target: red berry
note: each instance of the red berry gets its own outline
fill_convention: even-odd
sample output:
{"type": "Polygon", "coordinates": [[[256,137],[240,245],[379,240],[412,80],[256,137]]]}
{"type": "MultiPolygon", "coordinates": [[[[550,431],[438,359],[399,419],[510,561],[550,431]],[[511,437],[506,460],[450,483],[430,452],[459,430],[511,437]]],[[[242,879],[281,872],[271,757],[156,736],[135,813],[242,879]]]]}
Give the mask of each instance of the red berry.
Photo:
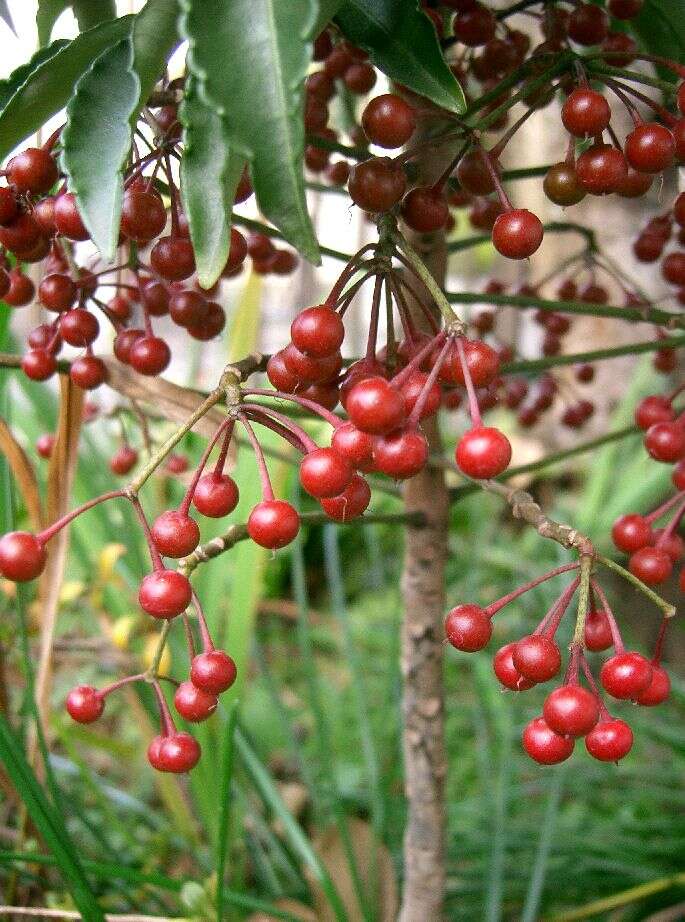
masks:
{"type": "Polygon", "coordinates": [[[334,310],[325,305],[308,308],[300,312],[294,320],[291,326],[291,337],[294,344],[302,353],[317,358],[329,356],[337,352],[342,344],[345,332],[342,320],[334,310]]]}
{"type": "MultiPolygon", "coordinates": [[[[407,415],[409,415],[417,402],[428,380],[428,375],[424,372],[416,371],[401,385],[400,389],[405,405],[407,415]]],[[[435,382],[431,387],[419,417],[423,419],[436,413],[441,406],[442,392],[439,382],[435,382]]]]}
{"type": "Polygon", "coordinates": [[[77,287],[68,275],[53,273],[45,277],[41,282],[38,289],[39,298],[45,307],[56,312],[64,311],[72,306],[77,296],[77,287]]]}
{"type": "Polygon", "coordinates": [[[449,215],[449,208],[444,193],[433,188],[417,187],[408,192],[402,202],[401,211],[403,219],[410,228],[421,233],[428,233],[436,231],[445,226],[449,215]]]}
{"type": "Polygon", "coordinates": [[[100,329],[98,319],[89,311],[82,308],[74,308],[60,315],[59,322],[59,328],[62,339],[71,345],[79,347],[84,347],[93,343],[97,337],[100,329]]]}
{"type": "Polygon", "coordinates": [[[685,490],[685,458],[676,464],[672,473],[672,481],[677,490],[685,490]]]}
{"type": "Polygon", "coordinates": [[[57,365],[54,355],[44,349],[34,349],[24,354],[22,358],[21,363],[22,370],[31,380],[40,381],[47,380],[56,371],[57,365]]]}
{"type": "Polygon", "coordinates": [[[401,393],[383,378],[379,376],[372,376],[359,381],[353,385],[348,394],[345,405],[351,422],[363,432],[374,434],[384,434],[401,427],[405,419],[405,406],[401,393]]]}
{"type": "Polygon", "coordinates": [[[493,227],[492,236],[493,244],[499,253],[510,259],[525,259],[532,255],[539,247],[542,241],[544,233],[542,224],[537,216],[526,209],[512,209],[501,214],[496,220],[493,227]]]}
{"type": "Polygon", "coordinates": [[[195,270],[195,259],[192,244],[187,238],[179,236],[166,236],[159,238],[150,252],[150,262],[154,270],[164,278],[173,281],[183,280],[191,276],[195,270]]]}
{"type": "Polygon", "coordinates": [[[673,566],[672,560],[666,552],[652,547],[643,547],[632,554],[629,561],[629,571],[649,585],[656,585],[668,579],[671,574],[673,566]]]}
{"type": "Polygon", "coordinates": [[[401,167],[396,165],[389,158],[372,158],[355,165],[351,171],[348,187],[348,191],[354,203],[364,210],[374,213],[388,211],[399,201],[404,193],[406,185],[406,177],[401,167]]]}
{"type": "Polygon", "coordinates": [[[263,547],[271,549],[281,548],[292,542],[299,532],[300,520],[296,510],[288,502],[277,500],[265,500],[255,506],[249,516],[247,526],[248,533],[253,541],[263,547]]]}
{"type": "Polygon", "coordinates": [[[158,550],[164,557],[179,558],[187,556],[199,545],[200,533],[197,523],[189,516],[178,510],[167,510],[158,517],[153,524],[151,531],[153,539],[158,550]]]}
{"type": "Polygon", "coordinates": [[[95,688],[89,685],[81,685],[72,689],[69,693],[66,700],[66,709],[74,721],[83,724],[88,724],[97,720],[104,713],[105,699],[95,688]]]}
{"type": "Polygon", "coordinates": [[[670,690],[670,679],[668,674],[663,667],[652,664],[652,673],[649,685],[632,699],[638,704],[650,707],[659,705],[669,698],[670,690]]]}
{"type": "Polygon", "coordinates": [[[51,457],[56,441],[55,436],[51,433],[44,433],[37,438],[36,445],[36,450],[39,455],[44,458],[47,459],[51,457]]]}
{"type": "Polygon", "coordinates": [[[612,539],[617,548],[627,553],[631,553],[649,545],[652,541],[653,537],[651,526],[640,514],[627,514],[617,518],[612,527],[612,539]]]}
{"type": "Polygon", "coordinates": [[[83,241],[89,239],[89,233],[84,224],[77,206],[74,193],[60,193],[55,199],[53,215],[55,226],[60,234],[74,241],[83,241]]]}
{"type": "Polygon", "coordinates": [[[416,124],[414,112],[411,106],[402,98],[393,94],[384,94],[371,100],[366,106],[363,112],[361,121],[365,134],[371,142],[385,148],[391,149],[400,147],[407,143],[415,130],[416,124]]]}
{"type": "Polygon", "coordinates": [[[217,518],[227,515],[235,509],[239,500],[238,488],[234,480],[226,474],[217,475],[213,473],[202,475],[198,481],[193,498],[193,504],[200,513],[208,517],[217,518]]]}
{"type": "Polygon", "coordinates": [[[532,720],[525,728],[522,740],[524,749],[531,758],[540,764],[547,765],[556,764],[564,761],[570,757],[575,745],[574,739],[559,735],[550,728],[543,717],[539,717],[532,720]]]}
{"type": "Polygon", "coordinates": [[[85,390],[91,390],[97,388],[107,380],[108,373],[104,362],[100,359],[91,355],[85,355],[74,360],[70,366],[69,375],[73,383],[85,390]]]}
{"type": "Polygon", "coordinates": [[[0,539],[0,573],[7,579],[17,582],[26,582],[34,579],[42,573],[46,560],[46,554],[44,546],[34,534],[21,531],[15,531],[3,535],[0,539]]]}
{"type": "Polygon", "coordinates": [[[169,619],[181,614],[189,606],[191,599],[191,585],[187,578],[180,572],[166,569],[161,569],[153,572],[144,577],[139,590],[139,602],[144,611],[156,618],[169,619]]]}
{"type": "Polygon", "coordinates": [[[58,170],[54,159],[48,151],[41,148],[27,148],[11,159],[7,165],[7,181],[20,192],[41,193],[48,192],[58,178],[58,170]]]}
{"type": "MultiPolygon", "coordinates": [[[[470,340],[464,339],[463,344],[465,360],[473,383],[475,387],[485,387],[492,383],[498,376],[500,368],[500,357],[497,351],[486,343],[479,340],[470,340]]],[[[451,372],[450,379],[452,383],[464,385],[465,381],[463,369],[456,349],[452,352],[451,372]]]]}
{"type": "Polygon", "coordinates": [[[338,496],[322,499],[320,504],[328,518],[340,522],[345,522],[362,515],[368,506],[371,498],[371,492],[368,484],[364,478],[355,473],[344,491],[338,496]]]}
{"type": "Polygon", "coordinates": [[[140,299],[147,310],[152,316],[164,316],[168,311],[170,296],[168,288],[160,282],[149,279],[139,286],[140,299]]]}
{"type": "Polygon", "coordinates": [[[188,468],[189,464],[187,457],[184,455],[175,453],[171,453],[168,457],[166,467],[167,471],[172,474],[178,475],[186,472],[188,468]]]}
{"type": "Polygon", "coordinates": [[[523,677],[518,671],[514,665],[513,660],[513,654],[516,643],[508,643],[497,651],[493,659],[493,667],[495,674],[502,685],[513,691],[522,691],[532,688],[535,683],[523,677]]]}
{"type": "Polygon", "coordinates": [[[128,473],[136,464],[138,459],[138,452],[127,444],[119,448],[112,457],[109,462],[111,471],[118,475],[122,476],[128,473]]]}
{"type": "Polygon", "coordinates": [[[135,341],[129,352],[129,363],[135,370],[144,375],[154,376],[159,374],[167,368],[171,359],[171,353],[166,341],[160,338],[146,334],[135,341]]]}
{"type": "Polygon", "coordinates": [[[376,82],[376,72],[374,68],[371,64],[364,62],[355,62],[348,67],[344,74],[344,82],[348,89],[355,94],[362,95],[367,93],[372,89],[376,82]]]}
{"type": "Polygon", "coordinates": [[[513,650],[513,664],[520,674],[535,683],[541,683],[549,680],[557,674],[561,665],[561,655],[558,647],[552,638],[542,634],[534,634],[523,638],[516,643],[513,650]]]}
{"type": "Polygon", "coordinates": [[[619,183],[616,189],[616,193],[625,198],[637,198],[643,196],[651,187],[655,178],[647,173],[639,172],[630,166],[625,176],[619,183]]]}
{"type": "Polygon", "coordinates": [[[19,307],[27,305],[33,300],[35,293],[35,288],[31,279],[18,268],[10,269],[8,274],[10,283],[10,289],[4,294],[4,299],[6,303],[13,307],[19,307]]]}
{"type": "Polygon", "coordinates": [[[675,155],[675,139],[669,129],[657,123],[644,123],[639,125],[627,136],[624,147],[626,159],[634,169],[644,173],[660,173],[672,163],[675,155]]]}
{"type": "Polygon", "coordinates": [[[7,187],[0,187],[0,226],[4,226],[10,224],[16,217],[19,210],[16,197],[12,190],[7,187]]]}
{"type": "Polygon", "coordinates": [[[207,316],[208,308],[208,301],[199,293],[191,290],[175,292],[169,297],[168,310],[173,321],[178,325],[186,328],[203,322],[207,316]]]}
{"type": "Polygon", "coordinates": [[[685,456],[685,428],[677,422],[660,422],[654,424],[647,430],[644,440],[645,447],[652,458],[658,461],[668,463],[676,462],[685,456]]]}
{"type": "Polygon", "coordinates": [[[640,654],[635,652],[627,652],[614,655],[603,664],[600,675],[602,685],[609,695],[619,699],[632,699],[644,692],[650,684],[652,677],[652,666],[648,660],[640,654]]]}
{"type": "Polygon", "coordinates": [[[455,455],[457,464],[461,471],[468,476],[477,479],[489,479],[497,476],[505,470],[511,459],[511,446],[505,435],[496,428],[479,426],[466,432],[458,442],[455,455]]]}
{"type": "Polygon", "coordinates": [[[142,190],[128,190],[125,194],[123,199],[121,217],[121,232],[130,239],[143,244],[148,243],[162,232],[166,224],[166,212],[163,202],[155,192],[142,190]]]}
{"type": "Polygon", "coordinates": [[[342,366],[342,359],[339,352],[319,358],[313,358],[304,354],[291,341],[280,354],[288,372],[295,377],[299,383],[315,383],[329,381],[337,377],[342,366]]]}
{"type": "Polygon", "coordinates": [[[596,143],[581,154],[578,158],[576,164],[576,172],[581,187],[587,192],[594,195],[605,195],[616,191],[625,180],[628,172],[628,166],[622,151],[608,144],[596,143]]]}
{"type": "Polygon", "coordinates": [[[41,230],[33,216],[27,213],[19,213],[9,224],[0,227],[0,244],[15,253],[29,251],[41,242],[41,230]]]}
{"type": "Polygon", "coordinates": [[[450,644],[459,650],[466,652],[473,652],[483,649],[488,643],[492,634],[492,625],[491,616],[482,608],[473,604],[465,604],[453,608],[447,615],[445,621],[445,633],[450,644]]]}
{"type": "Polygon", "coordinates": [[[602,651],[610,648],[613,644],[613,638],[609,621],[607,614],[602,610],[593,610],[588,612],[585,623],[584,634],[585,644],[588,650],[595,651],[602,651]]]}
{"type": "Polygon", "coordinates": [[[429,454],[429,447],[426,438],[419,432],[415,430],[399,430],[377,438],[374,445],[373,454],[374,468],[396,480],[408,479],[419,473],[426,465],[429,454]]]}
{"type": "Polygon", "coordinates": [[[667,255],[663,261],[661,267],[661,271],[664,278],[670,283],[674,285],[681,286],[685,285],[685,252],[672,252],[667,255]]]}
{"type": "Polygon", "coordinates": [[[661,422],[669,422],[673,420],[676,415],[671,402],[667,397],[660,395],[651,395],[642,399],[636,408],[635,415],[635,422],[641,429],[646,430],[650,428],[653,424],[661,422]]]}
{"type": "Polygon", "coordinates": [[[543,715],[549,727],[555,732],[565,736],[577,737],[586,735],[597,723],[599,716],[599,707],[597,699],[591,692],[579,685],[563,685],[553,690],[545,700],[543,708],[543,715]]]}
{"type": "Polygon", "coordinates": [[[200,722],[206,719],[216,710],[218,703],[216,695],[207,692],[197,687],[190,681],[185,681],[179,685],[174,696],[174,704],[179,715],[189,722],[200,722]]]}
{"type": "Polygon", "coordinates": [[[359,429],[350,422],[345,422],[336,428],[331,439],[331,445],[340,454],[348,459],[352,466],[364,469],[372,461],[373,445],[372,437],[367,433],[359,429]]]}
{"type": "Polygon", "coordinates": [[[628,20],[635,18],[641,10],[643,5],[643,0],[608,0],[607,6],[609,13],[617,19],[628,20]]]}
{"type": "Polygon", "coordinates": [[[626,756],[632,747],[633,741],[633,734],[628,724],[622,720],[613,718],[607,718],[598,723],[585,738],[585,745],[588,752],[592,757],[600,761],[611,762],[616,762],[626,756]]]}
{"type": "Polygon", "coordinates": [[[568,35],[573,41],[583,46],[598,45],[606,38],[609,30],[609,21],[606,13],[602,8],[589,3],[579,3],[571,13],[568,23],[568,35]]]}
{"type": "Polygon", "coordinates": [[[168,736],[156,738],[161,740],[153,755],[152,744],[148,750],[148,757],[153,767],[165,772],[176,773],[185,773],[191,770],[200,759],[201,751],[199,743],[189,734],[181,732],[172,734],[168,736]],[[152,760],[154,755],[157,764],[152,760]]]}
{"type": "Polygon", "coordinates": [[[318,448],[309,451],[304,457],[300,465],[300,481],[303,487],[309,494],[317,499],[335,497],[342,493],[351,480],[353,473],[353,468],[347,459],[332,448],[318,448]]]}
{"type": "Polygon", "coordinates": [[[561,114],[563,124],[570,133],[577,137],[598,136],[605,130],[609,123],[611,116],[611,110],[605,97],[600,93],[588,87],[579,87],[570,94],[564,103],[561,114]]]}
{"type": "Polygon", "coordinates": [[[236,678],[237,671],[234,661],[225,651],[218,649],[212,649],[194,657],[191,666],[190,678],[192,682],[198,689],[211,694],[217,695],[225,691],[232,686],[236,678]]]}
{"type": "Polygon", "coordinates": [[[479,3],[475,3],[467,8],[458,12],[453,22],[453,32],[458,41],[470,47],[475,47],[484,45],[494,37],[496,25],[494,14],[479,3]]]}

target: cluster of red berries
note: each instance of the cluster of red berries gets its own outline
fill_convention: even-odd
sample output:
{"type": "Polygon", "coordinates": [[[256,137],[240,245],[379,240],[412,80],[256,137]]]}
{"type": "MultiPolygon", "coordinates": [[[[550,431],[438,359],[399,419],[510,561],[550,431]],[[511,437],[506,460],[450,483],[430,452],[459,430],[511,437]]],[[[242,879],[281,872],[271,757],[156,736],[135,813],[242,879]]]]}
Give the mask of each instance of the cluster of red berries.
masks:
{"type": "MultiPolygon", "coordinates": [[[[120,244],[127,257],[121,266],[99,270],[76,264],[82,253],[77,246],[91,237],[79,213],[74,195],[61,183],[54,150],[60,136],[57,131],[42,148],[29,147],[10,159],[4,172],[8,185],[0,187],[0,298],[13,307],[22,307],[35,300],[55,317],[31,330],[21,368],[33,380],[45,381],[56,372],[58,355],[64,343],[85,351],[70,363],[69,375],[76,385],[90,391],[107,379],[106,363],[92,353],[103,319],[115,330],[114,353],[117,359],[144,375],[158,375],[166,369],[172,356],[167,341],[153,330],[153,319],[167,316],[196,340],[206,341],[218,336],[225,327],[225,311],[215,298],[219,288],[218,283],[210,290],[202,289],[194,276],[195,259],[186,219],[179,206],[179,192],[168,165],[169,154],[181,142],[175,106],[164,106],[157,112],[155,145],[149,154],[132,161],[126,174],[120,226],[120,244]],[[37,289],[20,264],[42,262],[43,276],[37,289]],[[161,164],[164,168],[171,201],[168,209],[155,182],[161,164]],[[109,289],[115,291],[111,297],[101,294],[109,289]]],[[[248,255],[255,273],[287,275],[297,267],[295,253],[279,248],[264,234],[250,234],[247,239],[235,227],[231,232],[230,252],[221,278],[231,278],[240,272],[248,255]]],[[[244,202],[253,192],[247,172],[239,183],[235,201],[244,202]]]]}
{"type": "Polygon", "coordinates": [[[675,300],[681,306],[685,306],[685,193],[680,193],[676,199],[671,209],[663,214],[651,218],[635,239],[633,250],[637,260],[646,263],[652,263],[661,259],[660,269],[663,279],[671,286],[676,287],[675,300]],[[675,240],[678,247],[663,255],[665,249],[673,237],[674,223],[678,229],[675,240]]]}
{"type": "MultiPolygon", "coordinates": [[[[635,418],[637,425],[645,431],[644,445],[651,458],[658,462],[673,465],[672,479],[674,493],[647,515],[631,513],[620,516],[613,525],[612,538],[616,548],[630,555],[628,567],[633,574],[649,585],[660,585],[671,576],[673,569],[682,559],[685,552],[685,543],[678,531],[685,515],[685,412],[676,410],[672,404],[683,389],[679,389],[670,395],[650,395],[641,400],[636,409],[635,418]],[[660,528],[652,527],[666,517],[666,523],[660,528]]],[[[681,591],[685,592],[685,569],[681,569],[679,578],[681,591]]]]}
{"type": "MultiPolygon", "coordinates": [[[[592,577],[590,597],[593,601],[590,610],[579,614],[563,684],[553,689],[545,698],[542,714],[531,721],[523,732],[523,746],[528,755],[540,764],[554,764],[565,760],[573,753],[576,739],[584,737],[587,751],[595,760],[615,762],[627,755],[632,746],[633,734],[626,722],[611,715],[603,701],[586,656],[587,651],[605,651],[613,648],[613,654],[602,664],[598,682],[609,697],[651,707],[666,701],[671,688],[668,674],[660,663],[666,620],[662,624],[651,661],[638,652],[626,650],[615,618],[601,586],[592,577]],[[581,684],[580,675],[585,677],[588,687],[581,684]]],[[[577,575],[557,599],[532,633],[499,649],[493,659],[493,670],[503,688],[516,692],[527,690],[558,677],[562,664],[562,654],[555,637],[580,582],[577,575]]],[[[547,573],[485,607],[472,604],[458,605],[447,614],[445,624],[446,638],[458,651],[473,652],[484,649],[493,633],[492,617],[510,602],[554,576],[576,570],[579,564],[567,564],[547,573]]]]}

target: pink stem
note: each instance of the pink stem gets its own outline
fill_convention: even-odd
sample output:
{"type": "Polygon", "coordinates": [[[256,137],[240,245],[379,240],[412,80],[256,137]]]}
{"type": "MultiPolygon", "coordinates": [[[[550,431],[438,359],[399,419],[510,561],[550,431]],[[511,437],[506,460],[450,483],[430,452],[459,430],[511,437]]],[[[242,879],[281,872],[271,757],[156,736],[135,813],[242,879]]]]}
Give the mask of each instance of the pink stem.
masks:
{"type": "Polygon", "coordinates": [[[131,496],[130,500],[140,521],[148,546],[154,571],[165,570],[161,557],[152,537],[149,525],[141,504],[137,496],[131,496]]]}
{"type": "MultiPolygon", "coordinates": [[[[294,402],[319,416],[335,428],[341,425],[344,421],[331,412],[314,401],[297,395],[263,388],[247,388],[242,391],[245,395],[270,397],[294,402]]],[[[268,410],[271,408],[265,407],[263,408],[268,410]]]]}
{"type": "Polygon", "coordinates": [[[436,336],[423,346],[401,371],[396,374],[391,380],[393,386],[400,388],[406,383],[414,372],[418,370],[424,361],[433,351],[448,335],[446,330],[442,330],[436,336]]]}
{"type": "Polygon", "coordinates": [[[624,654],[625,648],[615,617],[604,592],[600,585],[593,579],[591,585],[597,595],[609,622],[614,647],[617,654],[624,654]]]}
{"type": "Polygon", "coordinates": [[[243,403],[243,409],[255,412],[263,419],[269,420],[270,418],[280,423],[282,427],[294,435],[301,443],[304,447],[304,451],[310,451],[318,448],[316,442],[300,427],[284,414],[270,408],[264,407],[259,404],[255,404],[243,403]]]}
{"type": "Polygon", "coordinates": [[[679,491],[650,513],[643,518],[650,524],[651,524],[662,516],[674,506],[682,499],[685,498],[685,491],[679,491]]]}
{"type": "Polygon", "coordinates": [[[600,716],[600,720],[604,721],[611,718],[611,716],[605,704],[602,696],[592,674],[584,654],[580,653],[580,663],[584,674],[590,688],[597,700],[599,706],[600,716]]]}
{"type": "Polygon", "coordinates": [[[99,690],[98,694],[103,698],[127,684],[143,680],[146,678],[143,674],[138,674],[129,676],[113,683],[99,690]]]}
{"type": "Polygon", "coordinates": [[[54,535],[78,516],[84,512],[105,501],[126,495],[124,490],[120,489],[115,491],[108,492],[88,501],[65,515],[40,533],[36,535],[37,540],[42,544],[47,543],[54,535]]]}
{"type": "Polygon", "coordinates": [[[198,622],[204,653],[210,652],[215,649],[201,605],[197,596],[194,591],[192,594],[192,601],[197,614],[198,622]]]}
{"type": "Polygon", "coordinates": [[[467,363],[463,342],[463,337],[456,337],[456,345],[465,383],[468,399],[470,417],[474,428],[479,428],[482,424],[482,420],[475,390],[467,363]]]}
{"type": "Polygon", "coordinates": [[[380,310],[380,301],[382,285],[382,277],[378,274],[376,277],[372,299],[371,316],[370,320],[366,351],[366,358],[371,359],[375,358],[380,310]]]}
{"type": "Polygon", "coordinates": [[[534,634],[544,634],[553,638],[580,582],[579,578],[575,578],[568,586],[555,602],[534,632],[534,634]]]}
{"type": "Polygon", "coordinates": [[[654,654],[652,659],[652,663],[655,667],[660,665],[663,646],[669,619],[665,617],[662,620],[655,645],[654,654]]]}
{"type": "Polygon", "coordinates": [[[165,698],[157,681],[156,680],[151,683],[155,692],[160,712],[160,716],[162,725],[162,736],[170,736],[176,734],[176,728],[165,698]]]}
{"type": "Polygon", "coordinates": [[[541,576],[534,579],[521,586],[487,606],[485,610],[490,616],[493,616],[510,602],[518,598],[522,595],[546,581],[558,575],[578,568],[579,564],[576,562],[563,565],[549,571],[541,576]]]}
{"type": "Polygon", "coordinates": [[[187,515],[199,480],[203,472],[210,454],[222,433],[228,429],[228,434],[229,440],[234,426],[234,420],[229,418],[222,422],[207,445],[183,499],[177,510],[184,515],[187,515]]]}
{"type": "Polygon", "coordinates": [[[671,520],[663,530],[655,545],[656,548],[662,548],[663,546],[674,533],[681,521],[685,512],[685,503],[684,501],[671,520]]]}
{"type": "Polygon", "coordinates": [[[449,339],[444,344],[426,380],[407,421],[408,428],[413,429],[417,427],[431,390],[437,379],[440,371],[446,359],[452,344],[449,339]]]}
{"type": "Polygon", "coordinates": [[[273,501],[274,495],[263,452],[254,432],[247,418],[241,413],[237,417],[245,428],[249,440],[254,451],[262,488],[262,497],[264,501],[273,501]]]}

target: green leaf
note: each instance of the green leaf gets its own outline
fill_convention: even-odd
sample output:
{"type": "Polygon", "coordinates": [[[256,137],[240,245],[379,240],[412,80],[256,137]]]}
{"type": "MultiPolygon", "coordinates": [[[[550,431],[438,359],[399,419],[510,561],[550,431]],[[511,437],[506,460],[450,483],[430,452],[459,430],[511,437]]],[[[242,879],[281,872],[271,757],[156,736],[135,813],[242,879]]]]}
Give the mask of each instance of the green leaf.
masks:
{"type": "Polygon", "coordinates": [[[84,32],[105,22],[116,18],[117,14],[115,0],[72,0],[71,4],[81,32],[84,32]]]}
{"type": "Polygon", "coordinates": [[[62,134],[62,165],[69,179],[69,187],[75,194],[83,220],[103,258],[112,260],[117,246],[123,190],[123,171],[130,147],[131,128],[128,119],[138,97],[138,82],[131,70],[133,59],[133,46],[130,36],[105,51],[77,83],[75,91],[67,109],[67,122],[62,134]]]}
{"type": "Polygon", "coordinates": [[[305,257],[318,264],[320,254],[307,208],[303,174],[304,133],[303,114],[304,101],[303,86],[310,59],[312,31],[315,27],[318,8],[314,0],[264,0],[256,4],[251,0],[181,0],[184,15],[181,28],[190,45],[188,60],[190,67],[199,80],[202,96],[226,121],[228,142],[233,150],[250,161],[252,179],[260,209],[305,257]]]}
{"type": "Polygon", "coordinates": [[[39,45],[42,47],[49,43],[52,30],[61,13],[71,5],[70,0],[39,0],[36,16],[36,23],[38,34],[39,45]]]}
{"type": "Polygon", "coordinates": [[[168,59],[180,42],[178,35],[178,7],[177,0],[149,0],[136,17],[132,32],[134,52],[133,69],[139,81],[139,95],[136,107],[131,116],[131,123],[134,124],[140,111],[161,75],[168,59]]]}
{"type": "Polygon", "coordinates": [[[39,49],[26,63],[21,65],[6,78],[0,81],[0,112],[4,109],[5,105],[18,89],[39,66],[56,54],[70,42],[65,39],[55,40],[49,47],[39,49]]]}
{"type": "MultiPolygon", "coordinates": [[[[12,75],[8,81],[13,91],[0,110],[0,160],[4,157],[52,116],[65,107],[79,78],[99,55],[128,34],[134,17],[127,16],[103,24],[78,36],[69,43],[60,45],[56,52],[45,58],[36,65],[31,62],[32,66],[23,82],[15,86],[12,75]]],[[[54,48],[57,43],[53,43],[44,53],[54,48]]]]}
{"type": "MultiPolygon", "coordinates": [[[[629,22],[629,27],[636,33],[645,49],[650,53],[657,54],[677,62],[685,61],[685,22],[681,0],[646,0],[639,16],[629,22]]],[[[667,68],[658,68],[661,78],[674,82],[676,78],[675,74],[667,68]]]]}
{"type": "Polygon", "coordinates": [[[189,222],[191,238],[195,254],[198,278],[202,286],[208,288],[214,284],[226,264],[230,247],[231,210],[236,188],[245,164],[245,158],[232,153],[226,141],[226,127],[223,119],[200,99],[195,79],[190,78],[187,83],[185,95],[179,113],[184,130],[184,150],[181,166],[181,192],[185,211],[189,222]]]}
{"type": "Polygon", "coordinates": [[[342,5],[344,0],[319,0],[318,4],[319,8],[315,27],[313,31],[313,35],[315,38],[334,17],[342,5]]]}
{"type": "Polygon", "coordinates": [[[463,90],[445,62],[434,26],[413,0],[345,0],[336,17],[336,21],[348,39],[368,52],[372,62],[391,78],[401,83],[445,109],[460,114],[467,108],[463,90]]]}
{"type": "Polygon", "coordinates": [[[3,715],[0,715],[0,758],[13,785],[21,797],[22,802],[41,836],[52,852],[61,871],[75,904],[85,919],[95,922],[104,922],[104,917],[81,866],[76,851],[63,822],[47,799],[24,755],[23,749],[3,715]]]}

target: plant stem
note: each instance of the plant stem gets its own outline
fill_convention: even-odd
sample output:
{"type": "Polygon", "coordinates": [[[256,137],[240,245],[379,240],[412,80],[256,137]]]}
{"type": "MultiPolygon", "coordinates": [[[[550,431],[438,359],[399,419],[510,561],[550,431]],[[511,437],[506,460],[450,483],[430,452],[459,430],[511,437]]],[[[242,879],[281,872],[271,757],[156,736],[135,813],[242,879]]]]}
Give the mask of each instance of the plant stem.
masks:
{"type": "Polygon", "coordinates": [[[457,326],[454,332],[463,333],[462,323],[450,305],[443,291],[418,254],[397,230],[390,236],[393,242],[406,259],[414,273],[424,285],[430,294],[447,324],[457,326]]]}
{"type": "Polygon", "coordinates": [[[615,572],[631,584],[648,598],[664,613],[664,617],[669,618],[674,617],[676,613],[676,606],[661,597],[630,572],[609,558],[599,555],[595,555],[595,559],[604,566],[615,572]]]}
{"type": "Polygon", "coordinates": [[[582,648],[584,647],[584,642],[585,623],[589,604],[590,582],[593,563],[593,558],[591,554],[586,553],[582,553],[580,559],[580,570],[578,596],[578,606],[576,623],[572,643],[582,648]]]}

